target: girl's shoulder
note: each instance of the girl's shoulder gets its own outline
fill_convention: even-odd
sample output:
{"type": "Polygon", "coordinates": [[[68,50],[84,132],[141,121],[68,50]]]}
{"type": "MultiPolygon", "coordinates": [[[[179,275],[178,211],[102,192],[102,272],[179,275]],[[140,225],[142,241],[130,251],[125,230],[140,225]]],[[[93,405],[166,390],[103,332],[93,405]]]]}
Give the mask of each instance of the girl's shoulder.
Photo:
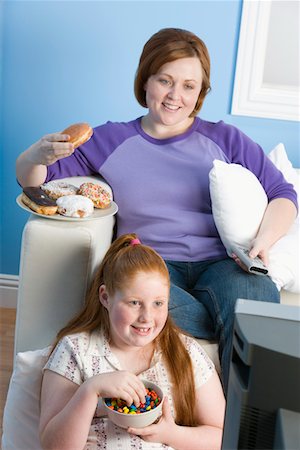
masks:
{"type": "Polygon", "coordinates": [[[93,332],[84,331],[67,335],[62,338],[58,343],[58,347],[69,348],[70,353],[74,353],[84,355],[88,353],[92,353],[96,350],[94,349],[102,346],[101,345],[104,340],[102,333],[97,330],[93,332]]]}
{"type": "Polygon", "coordinates": [[[193,363],[197,365],[205,366],[208,370],[215,370],[215,367],[213,362],[210,358],[205,350],[198,341],[194,338],[190,336],[183,334],[180,335],[180,336],[186,349],[188,352],[193,363]]]}

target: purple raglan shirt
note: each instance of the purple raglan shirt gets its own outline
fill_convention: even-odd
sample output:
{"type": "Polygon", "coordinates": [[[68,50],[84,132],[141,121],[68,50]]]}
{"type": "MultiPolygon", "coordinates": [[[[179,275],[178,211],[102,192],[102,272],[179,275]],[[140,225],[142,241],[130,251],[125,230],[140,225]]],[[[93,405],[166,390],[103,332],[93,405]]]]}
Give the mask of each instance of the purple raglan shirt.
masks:
{"type": "Polygon", "coordinates": [[[115,123],[109,122],[94,129],[94,134],[88,142],[77,149],[74,154],[49,166],[46,180],[83,175],[100,174],[112,188],[115,201],[119,208],[117,219],[117,235],[136,232],[143,243],[152,246],[165,260],[190,261],[200,261],[225,257],[226,253],[213,220],[209,187],[209,173],[215,159],[240,164],[253,172],[258,178],[265,190],[269,200],[282,197],[290,199],[297,205],[297,197],[292,185],[287,183],[280,172],[266,156],[261,148],[235,127],[228,125],[223,122],[213,123],[205,121],[197,117],[188,131],[181,135],[162,140],[153,138],[146,134],[141,127],[141,118],[125,123],[115,123]]]}

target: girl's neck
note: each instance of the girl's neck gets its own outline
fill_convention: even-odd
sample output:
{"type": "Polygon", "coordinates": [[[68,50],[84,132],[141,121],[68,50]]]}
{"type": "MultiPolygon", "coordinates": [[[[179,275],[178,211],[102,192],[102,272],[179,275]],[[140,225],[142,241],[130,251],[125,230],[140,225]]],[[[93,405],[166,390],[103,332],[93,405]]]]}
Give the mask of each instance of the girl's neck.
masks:
{"type": "Polygon", "coordinates": [[[153,121],[148,114],[142,117],[141,122],[141,126],[144,132],[150,136],[157,139],[166,139],[174,137],[182,134],[186,132],[192,125],[194,121],[194,118],[187,118],[187,120],[181,123],[174,125],[168,125],[158,124],[153,121]]]}
{"type": "Polygon", "coordinates": [[[154,345],[152,344],[148,346],[142,348],[138,347],[119,348],[112,343],[110,343],[111,350],[115,355],[118,359],[121,364],[123,370],[129,370],[134,373],[138,374],[146,370],[150,367],[152,358],[154,353],[154,345]]]}

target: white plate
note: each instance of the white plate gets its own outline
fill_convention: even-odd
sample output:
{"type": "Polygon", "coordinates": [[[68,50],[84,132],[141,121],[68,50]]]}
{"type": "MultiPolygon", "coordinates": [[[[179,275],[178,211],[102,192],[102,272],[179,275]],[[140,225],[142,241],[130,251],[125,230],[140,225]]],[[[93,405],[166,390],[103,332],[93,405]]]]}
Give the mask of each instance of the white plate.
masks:
{"type": "Polygon", "coordinates": [[[69,217],[58,214],[50,215],[46,215],[40,214],[32,210],[26,205],[21,201],[22,193],[16,199],[17,204],[23,209],[28,212],[43,218],[62,221],[88,221],[98,219],[116,214],[118,210],[118,205],[113,201],[110,206],[104,209],[100,209],[94,208],[94,213],[90,216],[82,218],[77,218],[69,217]]]}

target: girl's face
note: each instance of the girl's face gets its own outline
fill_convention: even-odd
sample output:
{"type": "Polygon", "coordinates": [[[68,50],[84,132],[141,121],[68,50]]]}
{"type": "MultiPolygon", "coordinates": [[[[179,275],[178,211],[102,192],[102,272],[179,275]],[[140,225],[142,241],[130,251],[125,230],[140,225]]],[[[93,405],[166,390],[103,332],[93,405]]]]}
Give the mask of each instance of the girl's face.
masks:
{"type": "Polygon", "coordinates": [[[112,297],[107,293],[105,285],[102,285],[99,290],[99,297],[101,302],[108,311],[110,322],[110,335],[113,346],[123,349],[128,349],[128,347],[143,347],[152,342],[159,334],[163,328],[166,322],[168,314],[168,309],[169,289],[168,280],[158,272],[139,272],[127,286],[121,291],[117,291],[112,297]]]}
{"type": "Polygon", "coordinates": [[[147,107],[149,108],[148,119],[150,119],[153,125],[175,126],[178,125],[182,126],[186,120],[190,125],[191,118],[188,116],[193,112],[201,90],[202,82],[202,69],[200,61],[197,57],[189,57],[180,59],[164,64],[155,75],[150,76],[145,86],[147,107]]]}

